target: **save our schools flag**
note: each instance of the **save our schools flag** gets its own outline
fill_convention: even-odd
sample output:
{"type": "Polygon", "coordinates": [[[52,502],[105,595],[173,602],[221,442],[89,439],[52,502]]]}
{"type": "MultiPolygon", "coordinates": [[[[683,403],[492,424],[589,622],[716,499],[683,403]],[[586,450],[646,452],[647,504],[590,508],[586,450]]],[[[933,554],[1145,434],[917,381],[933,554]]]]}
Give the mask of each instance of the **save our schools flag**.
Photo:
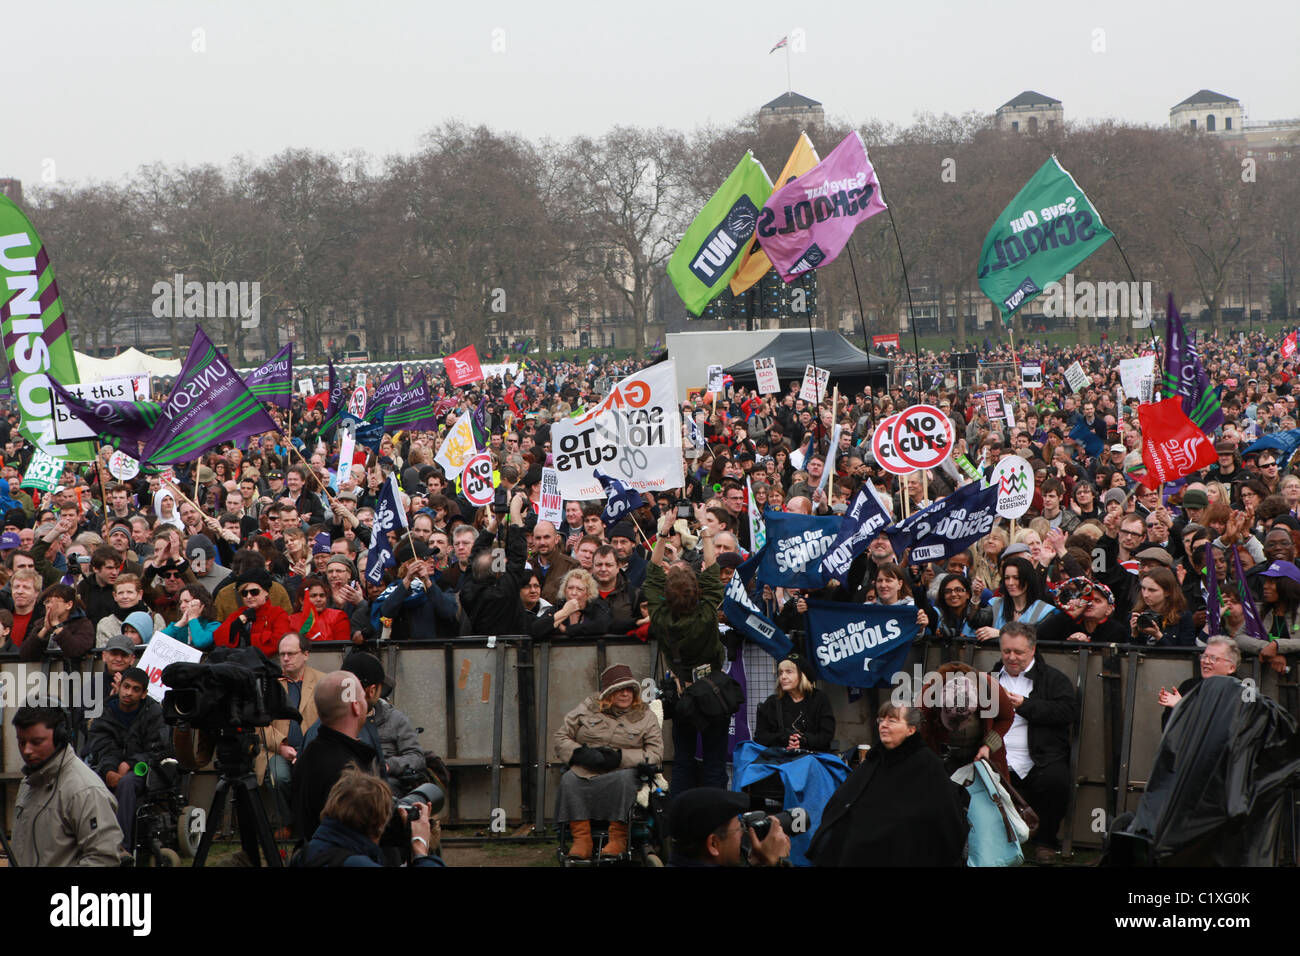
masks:
{"type": "Polygon", "coordinates": [[[845,247],[856,225],[886,209],[877,177],[860,134],[853,130],[842,140],[825,159],[792,181],[777,188],[766,202],[758,221],[757,231],[758,241],[782,279],[788,283],[798,276],[833,261],[845,247]]]}
{"type": "Polygon", "coordinates": [[[618,479],[609,476],[598,469],[594,474],[600,482],[606,497],[606,503],[601,514],[602,523],[608,528],[644,504],[641,494],[618,479]]]}
{"type": "Polygon", "coordinates": [[[19,431],[26,440],[56,459],[68,461],[94,461],[96,449],[92,441],[59,442],[55,435],[52,395],[46,387],[51,378],[67,384],[80,382],[61,297],[48,254],[36,230],[19,207],[7,197],[0,194],[0,324],[11,387],[20,417],[19,431]]]}
{"type": "MultiPolygon", "coordinates": [[[[765,275],[772,266],[771,261],[758,243],[756,237],[751,237],[741,254],[740,263],[730,281],[730,289],[733,295],[740,295],[765,275]]],[[[806,133],[801,133],[776,182],[777,189],[809,171],[819,162],[820,158],[806,133]]]]}
{"type": "Polygon", "coordinates": [[[1166,330],[1166,351],[1163,386],[1165,397],[1179,396],[1182,400],[1182,409],[1189,419],[1208,435],[1212,435],[1225,421],[1217,393],[1212,386],[1196,346],[1195,333],[1186,332],[1171,294],[1168,299],[1166,330]]]}
{"type": "Polygon", "coordinates": [[[872,540],[891,523],[890,517],[877,495],[871,482],[866,482],[858,491],[842,519],[841,527],[831,546],[822,559],[821,570],[827,580],[844,581],[855,558],[866,550],[872,540]]]}
{"type": "Polygon", "coordinates": [[[400,363],[375,387],[364,419],[369,422],[383,422],[386,411],[390,406],[404,390],[403,373],[402,365],[400,363]]]}
{"type": "Polygon", "coordinates": [[[911,603],[891,605],[859,604],[808,599],[807,628],[810,655],[820,679],[850,687],[871,687],[890,684],[896,673],[904,669],[917,631],[917,607],[911,603]]]}
{"type": "Polygon", "coordinates": [[[746,475],[746,490],[747,516],[749,524],[751,548],[754,552],[762,549],[766,542],[766,526],[754,497],[750,478],[746,475]]]}
{"type": "Polygon", "coordinates": [[[1136,479],[1148,488],[1155,488],[1211,465],[1218,461],[1213,440],[1187,416],[1183,409],[1183,399],[1177,395],[1158,402],[1140,404],[1138,411],[1142,441],[1142,460],[1147,472],[1136,479]]]}
{"type": "Polygon", "coordinates": [[[998,484],[983,487],[973,481],[912,515],[896,526],[885,529],[890,538],[895,554],[900,558],[911,547],[910,562],[942,561],[968,548],[989,533],[997,519],[998,484]]]}
{"type": "Polygon", "coordinates": [[[688,311],[698,317],[710,301],[723,291],[739,264],[742,251],[754,232],[760,209],[772,191],[772,184],[762,164],[748,151],[729,176],[703,207],[683,236],[668,263],[667,273],[688,311]]]}
{"type": "Polygon", "coordinates": [[[1300,429],[1294,429],[1264,436],[1243,450],[1243,455],[1267,449],[1276,451],[1279,468],[1284,471],[1289,463],[1290,459],[1300,445],[1300,429]]]}
{"type": "Polygon", "coordinates": [[[763,559],[759,565],[757,575],[759,581],[765,584],[787,588],[814,589],[822,587],[826,583],[820,568],[821,560],[838,534],[842,520],[840,516],[818,517],[775,511],[768,508],[764,513],[767,535],[763,559]]]}
{"type": "Polygon", "coordinates": [[[140,460],[156,466],[193,460],[213,446],[247,436],[277,430],[277,426],[244,381],[234,370],[226,356],[222,355],[201,328],[197,327],[187,358],[166,401],[162,405],[162,414],[142,452],[140,460]]]}
{"type": "Polygon", "coordinates": [[[794,647],[791,640],[752,599],[750,592],[756,572],[765,555],[761,549],[737,568],[726,588],[722,608],[724,615],[733,628],[758,645],[772,657],[779,660],[794,647]]]}
{"type": "Polygon", "coordinates": [[[292,391],[293,343],[288,343],[267,362],[249,374],[246,380],[249,389],[260,400],[287,409],[291,407],[292,391]]]}
{"type": "Polygon", "coordinates": [[[401,497],[395,472],[381,487],[376,506],[370,547],[368,552],[365,576],[370,583],[377,585],[382,582],[384,569],[395,565],[394,550],[388,538],[388,532],[407,528],[407,520],[405,512],[401,505],[401,497]]]}
{"type": "Polygon", "coordinates": [[[1114,236],[1075,179],[1052,157],[1046,161],[999,216],[988,233],[981,252],[978,277],[981,290],[995,303],[1006,324],[1015,311],[1042,293],[1047,284],[1060,279],[1114,236]]]}

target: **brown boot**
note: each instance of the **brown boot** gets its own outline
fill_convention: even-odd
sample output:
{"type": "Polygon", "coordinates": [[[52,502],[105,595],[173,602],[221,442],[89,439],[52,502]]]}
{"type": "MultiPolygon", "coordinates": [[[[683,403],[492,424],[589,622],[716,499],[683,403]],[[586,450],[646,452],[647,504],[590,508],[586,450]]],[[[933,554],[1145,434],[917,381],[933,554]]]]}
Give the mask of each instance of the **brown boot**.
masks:
{"type": "Polygon", "coordinates": [[[617,857],[627,852],[628,838],[628,825],[624,822],[611,822],[609,826],[609,837],[601,851],[601,857],[617,857]]]}
{"type": "Polygon", "coordinates": [[[588,860],[592,857],[593,845],[591,837],[590,820],[575,820],[570,821],[569,825],[572,836],[572,842],[567,855],[571,859],[588,860]]]}

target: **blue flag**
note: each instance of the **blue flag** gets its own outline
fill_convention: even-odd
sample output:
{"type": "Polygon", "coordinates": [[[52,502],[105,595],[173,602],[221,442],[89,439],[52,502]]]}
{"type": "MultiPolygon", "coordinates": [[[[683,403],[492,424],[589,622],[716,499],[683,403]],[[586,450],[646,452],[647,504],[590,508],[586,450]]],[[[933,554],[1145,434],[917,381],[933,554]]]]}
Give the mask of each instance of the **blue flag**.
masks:
{"type": "Polygon", "coordinates": [[[910,562],[941,561],[968,548],[991,530],[998,517],[996,509],[998,486],[994,485],[984,488],[973,482],[911,516],[897,526],[886,529],[896,554],[901,559],[906,549],[911,548],[910,562]]]}
{"type": "Polygon", "coordinates": [[[891,683],[895,674],[904,668],[918,630],[916,619],[917,609],[914,604],[880,605],[822,601],[809,598],[807,613],[810,655],[821,678],[837,684],[853,687],[873,687],[891,683]]]}
{"type": "Polygon", "coordinates": [[[1280,472],[1284,470],[1297,447],[1300,447],[1300,429],[1293,430],[1265,435],[1245,449],[1241,454],[1245,455],[1254,452],[1265,450],[1276,450],[1280,472]]]}
{"type": "Polygon", "coordinates": [[[876,496],[871,483],[867,481],[858,491],[843,518],[839,533],[821,562],[821,572],[827,580],[837,580],[843,582],[854,559],[864,551],[877,534],[891,523],[890,517],[876,496]]]}
{"type": "Polygon", "coordinates": [[[792,642],[755,603],[748,592],[763,556],[764,548],[737,567],[725,591],[722,609],[730,625],[778,661],[793,649],[792,642]]]}
{"type": "Polygon", "coordinates": [[[356,443],[372,450],[378,453],[384,433],[384,424],[382,420],[375,421],[358,419],[356,416],[345,410],[339,417],[339,424],[343,427],[353,427],[356,443]]]}
{"type": "Polygon", "coordinates": [[[1105,442],[1087,425],[1082,421],[1078,421],[1070,431],[1069,437],[1079,442],[1085,449],[1089,456],[1095,458],[1101,455],[1105,449],[1105,442]]]}
{"type": "Polygon", "coordinates": [[[594,473],[600,482],[606,496],[606,503],[601,515],[602,523],[608,528],[644,504],[641,494],[620,480],[611,477],[596,469],[594,473]]]}
{"type": "Polygon", "coordinates": [[[381,583],[386,569],[395,565],[394,550],[388,539],[388,531],[399,531],[407,527],[406,513],[402,507],[395,475],[390,475],[389,480],[381,486],[376,505],[370,548],[368,552],[365,576],[372,585],[381,583]]]}
{"type": "Polygon", "coordinates": [[[776,511],[767,508],[764,513],[767,537],[757,575],[758,580],[764,584],[788,588],[815,589],[823,587],[825,582],[820,566],[822,558],[830,549],[839,531],[842,520],[840,516],[815,517],[776,511]]]}

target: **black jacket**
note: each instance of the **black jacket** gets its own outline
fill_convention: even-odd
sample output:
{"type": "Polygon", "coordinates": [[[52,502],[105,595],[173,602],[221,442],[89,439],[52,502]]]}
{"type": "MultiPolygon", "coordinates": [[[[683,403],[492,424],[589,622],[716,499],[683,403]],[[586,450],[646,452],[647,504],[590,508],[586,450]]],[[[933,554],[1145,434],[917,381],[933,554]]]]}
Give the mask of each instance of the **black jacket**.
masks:
{"type": "Polygon", "coordinates": [[[349,763],[354,763],[363,771],[379,775],[378,767],[383,763],[373,747],[361,740],[353,739],[334,729],[320,725],[315,738],[306,745],[292,768],[292,795],[294,822],[300,837],[309,842],[320,823],[320,815],[325,805],[329,792],[349,763]]]}
{"type": "Polygon", "coordinates": [[[489,580],[481,582],[473,580],[473,565],[477,556],[485,551],[491,551],[495,545],[495,536],[489,532],[481,532],[473,548],[467,569],[459,574],[457,588],[465,618],[465,635],[523,634],[522,609],[518,594],[524,580],[524,566],[527,555],[526,537],[522,527],[511,526],[506,528],[505,545],[505,569],[499,575],[493,574],[489,580]]]}
{"type": "MultiPolygon", "coordinates": [[[[1026,696],[1016,713],[1028,723],[1029,754],[1034,764],[1039,767],[1061,760],[1069,759],[1071,729],[1078,720],[1078,705],[1073,684],[1064,674],[1048,665],[1036,654],[1029,675],[1034,685],[1032,692],[1026,696]]],[[[995,675],[1001,672],[1002,666],[1000,662],[992,669],[995,675]]]]}
{"type": "Polygon", "coordinates": [[[807,714],[800,729],[802,749],[816,751],[829,751],[834,737],[836,723],[833,711],[827,695],[814,688],[800,706],[773,693],[757,708],[754,740],[762,746],[785,748],[788,744],[790,735],[796,731],[792,726],[800,713],[807,714]]]}
{"type": "Polygon", "coordinates": [[[104,713],[91,722],[87,744],[88,764],[101,777],[114,770],[124,761],[132,765],[141,762],[150,762],[167,756],[170,751],[170,731],[164,721],[161,704],[146,696],[140,703],[135,719],[128,725],[124,720],[119,698],[113,696],[104,705],[104,713]]]}

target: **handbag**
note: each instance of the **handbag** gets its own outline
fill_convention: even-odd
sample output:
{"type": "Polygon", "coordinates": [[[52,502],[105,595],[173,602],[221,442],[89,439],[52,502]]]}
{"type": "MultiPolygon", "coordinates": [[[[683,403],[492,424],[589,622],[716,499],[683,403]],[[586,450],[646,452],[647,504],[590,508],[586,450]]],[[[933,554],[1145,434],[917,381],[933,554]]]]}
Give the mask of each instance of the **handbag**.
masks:
{"type": "Polygon", "coordinates": [[[737,681],[725,673],[714,671],[701,677],[685,687],[676,705],[674,719],[690,721],[699,729],[736,713],[743,702],[743,690],[737,681]]]}

